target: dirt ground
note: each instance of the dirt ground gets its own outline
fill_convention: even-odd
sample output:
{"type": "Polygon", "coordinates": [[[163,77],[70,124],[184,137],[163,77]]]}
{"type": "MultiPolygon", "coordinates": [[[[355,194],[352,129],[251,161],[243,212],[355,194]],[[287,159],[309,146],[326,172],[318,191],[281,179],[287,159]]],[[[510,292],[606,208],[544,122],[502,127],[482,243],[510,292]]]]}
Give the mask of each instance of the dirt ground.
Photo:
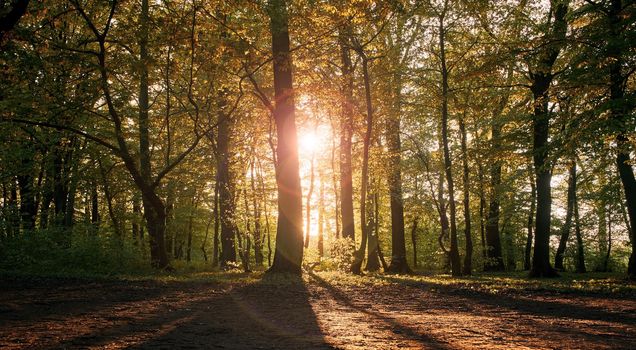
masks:
{"type": "Polygon", "coordinates": [[[405,284],[388,278],[381,283],[339,283],[320,274],[311,273],[298,280],[271,281],[266,277],[248,282],[208,281],[186,282],[138,281],[102,281],[43,279],[32,281],[0,280],[0,349],[197,349],[202,348],[223,349],[526,349],[636,349],[636,297],[628,295],[610,296],[517,291],[500,295],[423,283],[405,284]]]}

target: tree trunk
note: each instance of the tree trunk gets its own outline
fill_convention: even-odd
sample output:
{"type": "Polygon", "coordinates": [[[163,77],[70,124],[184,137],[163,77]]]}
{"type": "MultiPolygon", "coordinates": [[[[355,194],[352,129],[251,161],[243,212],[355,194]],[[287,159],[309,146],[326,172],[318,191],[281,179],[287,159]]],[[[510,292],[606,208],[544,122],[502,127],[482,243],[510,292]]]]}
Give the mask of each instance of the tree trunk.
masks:
{"type": "Polygon", "coordinates": [[[193,226],[194,216],[196,212],[198,205],[198,203],[195,196],[193,196],[192,203],[193,206],[191,212],[189,216],[187,235],[186,256],[186,261],[189,262],[191,261],[192,235],[193,237],[193,226]]]}
{"type": "Polygon", "coordinates": [[[608,215],[607,230],[607,249],[603,262],[603,267],[602,271],[609,271],[610,251],[611,253],[612,243],[612,224],[611,215],[608,215]]]}
{"type": "MultiPolygon", "coordinates": [[[[502,169],[501,160],[497,159],[493,163],[491,170],[491,194],[487,219],[486,224],[486,230],[487,252],[488,260],[484,269],[486,271],[504,271],[505,267],[503,259],[502,250],[501,237],[499,229],[500,211],[500,204],[499,202],[501,182],[501,171],[502,169]]],[[[492,137],[493,149],[498,150],[500,141],[501,127],[497,120],[492,120],[492,137]]]]}
{"type": "Polygon", "coordinates": [[[373,109],[372,105],[370,77],[368,71],[368,60],[362,48],[359,48],[358,53],[362,57],[363,77],[365,91],[366,111],[366,131],[363,138],[363,151],[361,181],[360,208],[361,238],[359,249],[355,252],[354,261],[351,267],[351,272],[355,274],[360,274],[363,260],[368,238],[368,224],[366,216],[366,211],[368,183],[368,169],[370,144],[372,135],[373,119],[373,109]]]}
{"type": "Polygon", "coordinates": [[[568,9],[568,1],[556,3],[556,8],[551,9],[550,14],[554,19],[545,37],[547,44],[539,53],[538,65],[529,73],[532,80],[530,88],[532,92],[534,101],[533,122],[533,159],[535,171],[537,195],[536,215],[535,242],[532,266],[530,273],[530,277],[553,277],[558,276],[557,272],[550,264],[550,252],[549,248],[551,217],[551,165],[548,158],[549,152],[549,128],[550,116],[548,108],[549,96],[549,88],[554,76],[552,72],[553,66],[564,44],[567,28],[566,16],[568,9]]]}
{"type": "Polygon", "coordinates": [[[531,179],[530,183],[531,187],[531,198],[530,209],[528,217],[527,226],[527,237],[525,249],[524,260],[524,270],[531,270],[531,253],[533,237],[533,229],[534,223],[533,221],[535,213],[536,197],[536,187],[534,181],[531,179]]]}
{"type": "Polygon", "coordinates": [[[140,224],[141,218],[141,205],[139,196],[136,192],[134,195],[133,193],[132,204],[133,215],[132,222],[132,233],[134,245],[140,243],[142,240],[140,224]]]}
{"type": "Polygon", "coordinates": [[[484,262],[484,268],[487,262],[487,246],[485,232],[485,219],[486,221],[485,213],[486,201],[484,187],[484,182],[483,169],[480,160],[478,165],[479,189],[479,195],[480,199],[479,204],[480,229],[480,233],[482,249],[482,258],[484,262]]]}
{"type": "Polygon", "coordinates": [[[318,215],[318,240],[317,244],[318,248],[319,258],[322,259],[324,255],[324,217],[325,213],[324,202],[324,187],[323,174],[319,172],[319,178],[320,183],[319,188],[319,192],[318,215]]]}
{"type": "Polygon", "coordinates": [[[411,231],[411,237],[413,249],[413,265],[416,269],[418,267],[417,246],[417,235],[418,217],[414,215],[411,231]]]}
{"type": "Polygon", "coordinates": [[[446,66],[445,53],[445,36],[444,17],[440,17],[439,34],[439,43],[442,78],[442,104],[441,109],[442,125],[441,123],[445,173],[449,198],[450,220],[450,254],[451,272],[453,276],[462,276],[461,264],[458,247],[456,219],[456,210],[453,178],[452,171],[452,164],[448,138],[449,134],[448,127],[448,71],[446,66]]]}
{"type": "MultiPolygon", "coordinates": [[[[139,76],[138,118],[139,130],[139,142],[140,178],[135,182],[146,181],[151,181],[152,175],[150,156],[149,119],[149,89],[148,72],[150,59],[147,50],[149,31],[149,0],[142,0],[139,21],[139,43],[140,53],[139,76]]],[[[150,186],[146,183],[142,189],[142,199],[150,241],[151,266],[162,269],[168,268],[169,262],[165,247],[166,217],[166,207],[150,186]]]]}
{"type": "MultiPolygon", "coordinates": [[[[584,248],[581,229],[579,211],[579,206],[578,197],[576,193],[576,181],[575,179],[574,200],[574,213],[575,227],[575,231],[577,247],[576,273],[585,273],[586,271],[584,252],[584,248]]],[[[573,164],[573,174],[576,179],[576,164],[573,164]]]]}
{"type": "Polygon", "coordinates": [[[380,260],[383,261],[382,265],[385,270],[389,269],[383,258],[380,258],[381,252],[379,245],[379,195],[377,191],[378,186],[376,185],[371,201],[373,208],[369,208],[369,217],[373,219],[369,222],[373,224],[368,227],[369,232],[367,249],[368,247],[367,258],[365,269],[366,270],[371,272],[378,271],[380,267],[380,260]]]}
{"type": "MultiPolygon", "coordinates": [[[[632,249],[628,265],[628,274],[630,278],[636,279],[636,181],[630,159],[630,143],[626,123],[633,108],[624,100],[628,76],[623,73],[623,66],[625,61],[623,47],[614,43],[608,49],[608,55],[611,59],[609,68],[610,86],[610,111],[611,117],[618,127],[619,131],[616,136],[616,142],[618,150],[616,157],[616,163],[625,195],[630,230],[629,235],[632,249]]],[[[621,28],[627,28],[623,22],[630,17],[624,14],[623,0],[611,0],[608,10],[610,38],[621,38],[621,28]]]]}
{"type": "Polygon", "coordinates": [[[285,0],[270,0],[268,6],[271,24],[275,99],[276,103],[273,114],[276,122],[278,140],[276,173],[278,193],[278,220],[276,240],[276,249],[273,263],[268,271],[300,274],[303,254],[302,211],[302,196],[300,183],[294,96],[292,73],[292,65],[288,27],[288,14],[285,0]]]}
{"type": "Polygon", "coordinates": [[[473,247],[471,231],[470,199],[469,173],[467,143],[467,135],[464,121],[462,118],[459,123],[461,135],[461,145],[463,157],[462,161],[463,169],[463,197],[464,215],[465,227],[464,232],[466,249],[463,269],[463,273],[467,275],[472,275],[472,263],[473,247]]]}
{"type": "Polygon", "coordinates": [[[336,127],[332,126],[333,133],[332,138],[331,161],[332,177],[334,196],[334,207],[335,229],[335,238],[338,239],[340,238],[340,197],[338,185],[338,179],[336,165],[336,127]]]}
{"type": "Polygon", "coordinates": [[[340,142],[340,198],[342,225],[342,238],[350,238],[355,242],[355,233],[353,203],[352,162],[352,148],[353,120],[353,68],[351,60],[349,43],[350,29],[346,24],[339,30],[339,42],[341,54],[343,85],[342,94],[342,115],[340,123],[341,127],[340,142]]]}
{"type": "Polygon", "coordinates": [[[217,173],[214,191],[214,203],[213,208],[214,226],[213,249],[212,266],[215,267],[219,266],[219,260],[220,236],[219,238],[220,231],[219,202],[219,190],[218,171],[217,173]]]}
{"type": "Polygon", "coordinates": [[[254,246],[255,262],[258,267],[263,266],[263,243],[263,237],[261,225],[261,212],[260,207],[257,200],[257,190],[255,182],[255,164],[256,159],[253,158],[250,165],[250,183],[252,195],[252,204],[254,215],[254,246]]]}
{"type": "Polygon", "coordinates": [[[387,117],[386,126],[387,149],[389,154],[388,183],[390,198],[391,222],[392,256],[387,273],[412,273],[407,261],[406,245],[404,221],[404,209],[402,187],[401,160],[400,122],[401,104],[401,91],[402,85],[400,73],[394,73],[394,105],[391,111],[387,117]]]}
{"type": "Polygon", "coordinates": [[[565,222],[562,228],[559,244],[555,256],[555,262],[554,267],[557,269],[564,270],[564,266],[563,264],[565,251],[567,247],[567,242],[568,242],[571,229],[572,215],[573,217],[576,198],[576,164],[574,163],[569,168],[569,174],[567,196],[567,206],[565,222]]]}
{"type": "Polygon", "coordinates": [[[314,186],[314,158],[313,154],[310,163],[310,182],[308,191],[306,199],[306,223],[305,236],[304,247],[306,250],[309,246],[310,239],[311,223],[311,200],[313,192],[314,186]]]}
{"type": "MultiPolygon", "coordinates": [[[[19,215],[21,220],[23,232],[28,232],[34,229],[36,220],[37,210],[35,199],[35,195],[34,182],[32,172],[32,160],[25,156],[21,159],[22,171],[17,177],[17,180],[20,197],[19,215]]],[[[66,202],[64,201],[61,205],[65,207],[66,202]]]]}
{"type": "Polygon", "coordinates": [[[221,248],[220,265],[222,269],[229,268],[232,264],[237,262],[236,245],[235,241],[237,233],[235,214],[236,205],[234,195],[234,184],[232,180],[230,168],[231,164],[230,137],[231,122],[229,116],[222,110],[225,105],[223,96],[219,96],[219,101],[217,149],[217,177],[219,189],[219,205],[221,233],[221,248]]]}

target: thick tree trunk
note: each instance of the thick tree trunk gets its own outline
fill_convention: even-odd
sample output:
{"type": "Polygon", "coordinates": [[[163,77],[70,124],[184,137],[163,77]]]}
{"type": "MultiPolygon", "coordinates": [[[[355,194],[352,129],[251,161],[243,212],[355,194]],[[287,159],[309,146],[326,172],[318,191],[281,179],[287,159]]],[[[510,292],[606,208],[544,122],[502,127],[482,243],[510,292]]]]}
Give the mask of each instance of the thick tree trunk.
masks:
{"type": "MultiPolygon", "coordinates": [[[[632,248],[628,265],[628,274],[630,278],[636,279],[636,181],[630,159],[630,144],[628,136],[628,128],[626,124],[632,109],[625,101],[625,91],[628,77],[623,72],[623,67],[625,60],[622,46],[615,43],[608,47],[608,55],[611,59],[609,68],[610,86],[610,115],[620,131],[616,134],[616,142],[618,150],[616,156],[616,163],[623,188],[628,215],[630,231],[629,236],[632,248]]],[[[612,38],[617,38],[625,36],[620,32],[622,27],[627,28],[623,22],[630,17],[624,14],[623,0],[610,0],[608,13],[609,20],[609,31],[612,38]]]]}
{"type": "Polygon", "coordinates": [[[568,9],[568,1],[555,3],[555,8],[551,9],[549,23],[551,23],[545,36],[547,44],[539,53],[539,57],[537,65],[530,73],[532,81],[530,89],[532,91],[534,103],[533,120],[533,158],[536,180],[537,197],[535,239],[534,252],[530,277],[553,277],[558,276],[557,272],[550,264],[550,251],[549,246],[551,218],[551,165],[548,158],[549,152],[549,135],[550,113],[548,109],[549,95],[549,88],[554,76],[552,72],[553,66],[564,44],[567,28],[566,16],[568,9]]]}
{"type": "Polygon", "coordinates": [[[278,193],[278,222],[276,240],[276,249],[273,263],[268,271],[300,274],[303,254],[302,209],[302,197],[300,183],[294,96],[292,73],[292,65],[288,27],[288,14],[285,0],[270,0],[268,6],[271,23],[275,100],[274,116],[276,123],[278,140],[276,173],[278,193]]]}
{"type": "Polygon", "coordinates": [[[387,146],[389,155],[388,184],[390,197],[391,219],[392,255],[387,273],[412,273],[407,261],[406,245],[404,221],[404,209],[402,187],[401,160],[400,122],[401,104],[401,89],[402,83],[399,73],[394,73],[394,105],[391,113],[387,116],[386,129],[387,146]]]}
{"type": "MultiPolygon", "coordinates": [[[[149,121],[149,91],[148,68],[150,60],[147,47],[148,43],[149,21],[149,0],[142,0],[139,22],[140,26],[139,35],[140,60],[139,69],[139,92],[138,105],[139,111],[138,115],[139,133],[140,176],[142,181],[151,181],[152,177],[150,154],[149,121]]],[[[152,267],[163,269],[169,267],[169,262],[165,247],[166,217],[166,210],[165,206],[161,200],[148,185],[142,189],[142,199],[150,241],[151,263],[152,267]]]]}
{"type": "Polygon", "coordinates": [[[530,274],[533,277],[554,277],[558,275],[549,262],[550,255],[549,248],[551,217],[551,171],[550,166],[547,162],[547,156],[549,121],[547,106],[547,86],[546,84],[544,92],[539,95],[535,94],[535,108],[533,124],[534,132],[534,162],[537,194],[535,239],[533,259],[530,274]]]}
{"type": "Polygon", "coordinates": [[[355,233],[353,203],[352,162],[352,148],[353,122],[354,115],[353,104],[353,69],[349,44],[350,29],[346,24],[339,30],[339,43],[341,52],[342,74],[343,80],[342,95],[342,114],[340,122],[340,201],[342,224],[342,237],[355,241],[355,233]]]}
{"type": "Polygon", "coordinates": [[[223,269],[229,268],[233,264],[237,262],[236,245],[235,241],[237,233],[235,213],[236,205],[233,193],[234,189],[230,168],[231,164],[230,137],[231,124],[230,117],[225,114],[222,107],[225,105],[223,96],[219,98],[218,126],[217,149],[217,175],[219,198],[219,204],[221,248],[220,265],[223,269]]]}

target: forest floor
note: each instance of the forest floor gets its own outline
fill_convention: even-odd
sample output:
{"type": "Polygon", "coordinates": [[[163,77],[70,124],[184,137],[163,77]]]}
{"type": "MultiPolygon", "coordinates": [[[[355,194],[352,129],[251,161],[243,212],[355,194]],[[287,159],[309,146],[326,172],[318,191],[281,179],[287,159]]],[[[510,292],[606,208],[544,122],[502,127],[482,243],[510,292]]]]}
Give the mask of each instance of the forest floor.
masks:
{"type": "Polygon", "coordinates": [[[619,278],[595,275],[575,276],[554,280],[529,280],[517,275],[488,275],[459,279],[442,276],[402,276],[374,275],[362,277],[327,272],[305,273],[302,278],[251,274],[209,272],[173,277],[100,279],[94,278],[41,278],[17,276],[0,276],[0,349],[194,349],[203,348],[236,349],[506,349],[633,349],[636,343],[636,286],[619,278]]]}

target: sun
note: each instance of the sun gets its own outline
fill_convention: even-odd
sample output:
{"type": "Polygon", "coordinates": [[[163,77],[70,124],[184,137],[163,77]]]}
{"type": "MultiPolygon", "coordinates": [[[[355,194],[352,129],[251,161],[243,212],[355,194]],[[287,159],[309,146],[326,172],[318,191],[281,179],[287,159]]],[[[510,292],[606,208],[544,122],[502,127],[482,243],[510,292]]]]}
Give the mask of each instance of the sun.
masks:
{"type": "Polygon", "coordinates": [[[299,138],[299,153],[310,156],[315,155],[320,148],[321,148],[319,139],[315,132],[311,131],[300,133],[299,138]]]}

